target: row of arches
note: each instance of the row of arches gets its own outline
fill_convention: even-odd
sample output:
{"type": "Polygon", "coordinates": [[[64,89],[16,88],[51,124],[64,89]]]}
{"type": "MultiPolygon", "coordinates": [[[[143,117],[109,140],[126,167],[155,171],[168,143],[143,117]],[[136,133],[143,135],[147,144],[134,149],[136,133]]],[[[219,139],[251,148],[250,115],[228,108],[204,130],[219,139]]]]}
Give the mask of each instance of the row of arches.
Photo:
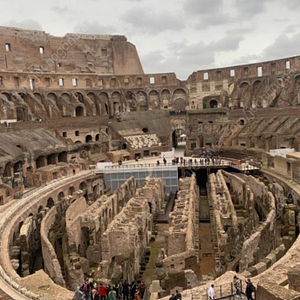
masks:
{"type": "Polygon", "coordinates": [[[141,89],[137,90],[115,91],[103,91],[99,92],[91,91],[84,92],[80,91],[71,91],[59,93],[55,92],[42,93],[38,92],[2,92],[0,95],[0,103],[5,108],[1,113],[1,118],[6,119],[17,119],[17,121],[28,121],[40,118],[48,118],[66,116],[83,116],[106,115],[112,116],[122,112],[146,110],[166,109],[185,110],[188,105],[188,95],[185,89],[179,88],[172,91],[168,89],[146,91],[141,89]]]}

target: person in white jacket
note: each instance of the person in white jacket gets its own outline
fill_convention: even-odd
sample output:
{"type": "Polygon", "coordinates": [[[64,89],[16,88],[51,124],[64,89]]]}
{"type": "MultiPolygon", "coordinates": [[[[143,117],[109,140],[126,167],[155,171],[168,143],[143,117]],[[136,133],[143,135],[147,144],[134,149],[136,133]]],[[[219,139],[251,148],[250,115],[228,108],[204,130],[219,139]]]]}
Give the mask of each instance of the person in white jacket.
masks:
{"type": "Polygon", "coordinates": [[[214,285],[213,284],[209,287],[208,292],[208,296],[210,300],[214,300],[215,299],[214,296],[215,298],[214,285]]]}

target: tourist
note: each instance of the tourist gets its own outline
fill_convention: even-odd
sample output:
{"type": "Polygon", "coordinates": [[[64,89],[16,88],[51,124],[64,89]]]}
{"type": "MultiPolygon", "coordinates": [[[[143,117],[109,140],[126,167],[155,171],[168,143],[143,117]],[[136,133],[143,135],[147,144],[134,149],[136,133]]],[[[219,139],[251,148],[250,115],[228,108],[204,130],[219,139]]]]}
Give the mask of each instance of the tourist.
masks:
{"type": "Polygon", "coordinates": [[[141,298],[145,297],[144,296],[145,290],[146,290],[146,286],[144,282],[142,281],[139,286],[139,291],[141,295],[141,298]]]}
{"type": "Polygon", "coordinates": [[[181,292],[180,294],[178,290],[176,290],[176,293],[174,297],[174,300],[181,300],[182,298],[181,292]]]}
{"type": "Polygon", "coordinates": [[[167,161],[165,157],[163,157],[163,162],[165,166],[167,162],[167,161]]]}
{"type": "Polygon", "coordinates": [[[255,288],[250,279],[249,278],[246,282],[246,292],[247,300],[253,300],[252,295],[252,294],[255,290],[255,288]]]}
{"type": "Polygon", "coordinates": [[[108,294],[108,299],[111,300],[116,300],[117,295],[116,291],[112,288],[110,288],[110,290],[108,294]]]}
{"type": "Polygon", "coordinates": [[[141,299],[141,295],[140,291],[136,291],[135,295],[134,300],[141,300],[142,298],[141,299]]]}
{"type": "Polygon", "coordinates": [[[84,294],[85,298],[85,300],[89,300],[90,288],[90,283],[88,279],[86,279],[82,287],[82,290],[84,294]]]}
{"type": "Polygon", "coordinates": [[[94,284],[91,292],[92,300],[99,300],[99,294],[97,289],[97,285],[95,282],[94,284]]]}
{"type": "Polygon", "coordinates": [[[241,294],[241,283],[239,278],[235,275],[233,278],[233,286],[234,286],[236,291],[235,291],[237,296],[242,297],[241,294]]]}
{"type": "Polygon", "coordinates": [[[175,295],[176,294],[172,293],[169,299],[170,300],[175,300],[175,295]]]}
{"type": "Polygon", "coordinates": [[[128,280],[125,280],[122,286],[123,300],[129,300],[129,285],[127,281],[128,280]]]}
{"type": "Polygon", "coordinates": [[[107,298],[107,287],[102,283],[100,283],[99,291],[100,299],[101,300],[106,300],[107,298]]]}
{"type": "Polygon", "coordinates": [[[135,282],[133,280],[130,286],[130,293],[131,299],[135,299],[135,296],[137,287],[135,282]]]}
{"type": "Polygon", "coordinates": [[[78,286],[75,292],[74,297],[73,299],[76,300],[81,300],[83,295],[83,292],[81,291],[79,286],[78,286]]]}
{"type": "Polygon", "coordinates": [[[208,293],[208,296],[209,300],[214,300],[215,298],[214,284],[213,284],[209,287],[208,291],[207,295],[208,293]]]}

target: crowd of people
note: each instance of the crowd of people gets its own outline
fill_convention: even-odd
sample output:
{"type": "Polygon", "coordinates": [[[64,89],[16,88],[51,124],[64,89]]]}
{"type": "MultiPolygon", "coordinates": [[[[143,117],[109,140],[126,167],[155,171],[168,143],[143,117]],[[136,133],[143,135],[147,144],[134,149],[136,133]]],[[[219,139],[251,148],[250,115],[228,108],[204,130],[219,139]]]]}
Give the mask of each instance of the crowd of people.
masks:
{"type": "Polygon", "coordinates": [[[109,285],[102,283],[99,284],[90,280],[86,279],[82,286],[78,286],[76,291],[75,291],[73,299],[76,300],[136,300],[142,300],[144,296],[146,290],[146,286],[143,281],[139,284],[134,281],[130,284],[125,280],[119,284],[109,285]]]}

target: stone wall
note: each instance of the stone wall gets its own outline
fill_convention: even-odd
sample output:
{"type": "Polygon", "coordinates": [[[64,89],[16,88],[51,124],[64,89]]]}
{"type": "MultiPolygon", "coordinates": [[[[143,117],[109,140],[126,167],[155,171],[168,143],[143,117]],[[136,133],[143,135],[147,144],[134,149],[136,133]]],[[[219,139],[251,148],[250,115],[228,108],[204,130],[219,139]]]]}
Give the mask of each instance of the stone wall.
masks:
{"type": "Polygon", "coordinates": [[[184,288],[193,286],[198,284],[200,270],[198,253],[199,247],[199,193],[195,175],[193,173],[192,177],[188,177],[179,179],[179,189],[173,210],[169,216],[169,225],[166,255],[159,263],[159,267],[157,270],[161,279],[162,288],[172,289],[176,286],[180,286],[184,288]],[[185,272],[190,271],[195,278],[193,281],[186,279],[192,275],[185,272]]]}
{"type": "Polygon", "coordinates": [[[148,177],[142,187],[137,189],[135,195],[128,201],[120,212],[108,226],[102,237],[102,242],[101,246],[102,256],[100,275],[101,278],[109,278],[109,274],[112,279],[117,281],[121,278],[126,279],[130,282],[139,274],[141,261],[149,245],[154,228],[153,217],[157,212],[161,210],[164,200],[164,186],[161,179],[155,179],[148,177]]]}
{"type": "Polygon", "coordinates": [[[65,286],[65,281],[63,277],[61,267],[56,254],[53,246],[48,237],[49,232],[53,225],[55,221],[57,214],[57,206],[53,206],[48,212],[42,222],[41,227],[40,233],[41,237],[41,245],[44,262],[44,270],[50,277],[54,282],[62,286],[65,286]]]}

